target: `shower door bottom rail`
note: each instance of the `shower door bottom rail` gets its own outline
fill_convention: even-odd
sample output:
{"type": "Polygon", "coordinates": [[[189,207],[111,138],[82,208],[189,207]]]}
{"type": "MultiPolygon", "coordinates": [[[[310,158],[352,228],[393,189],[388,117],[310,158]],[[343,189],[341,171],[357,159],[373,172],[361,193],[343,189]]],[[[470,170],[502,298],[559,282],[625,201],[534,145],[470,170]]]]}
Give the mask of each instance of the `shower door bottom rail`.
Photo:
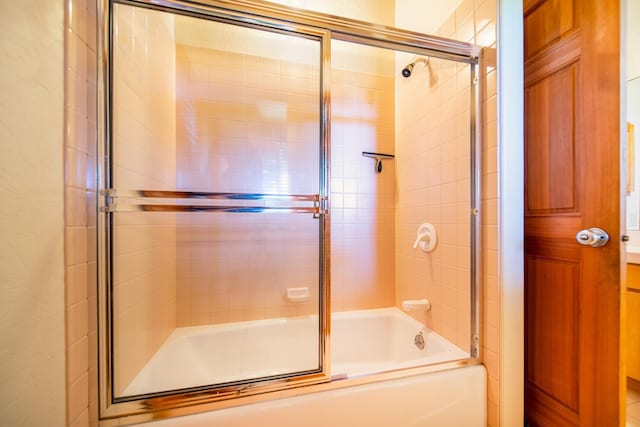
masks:
{"type": "Polygon", "coordinates": [[[104,204],[100,210],[104,212],[215,212],[238,213],[304,213],[316,216],[326,214],[327,197],[322,197],[318,194],[279,194],[257,193],[219,192],[187,191],[161,190],[125,190],[108,189],[100,191],[104,198],[104,204]],[[159,203],[153,202],[159,199],[189,200],[191,203],[177,203],[173,204],[159,203]],[[246,205],[238,205],[224,204],[224,201],[245,201],[246,205]],[[255,205],[249,204],[256,201],[262,201],[275,204],[255,205]],[[299,202],[294,205],[279,205],[285,202],[299,202]],[[208,204],[213,200],[220,200],[222,204],[208,204]],[[311,205],[301,206],[304,202],[311,203],[311,205]],[[193,201],[197,201],[201,203],[193,204],[193,201]]]}

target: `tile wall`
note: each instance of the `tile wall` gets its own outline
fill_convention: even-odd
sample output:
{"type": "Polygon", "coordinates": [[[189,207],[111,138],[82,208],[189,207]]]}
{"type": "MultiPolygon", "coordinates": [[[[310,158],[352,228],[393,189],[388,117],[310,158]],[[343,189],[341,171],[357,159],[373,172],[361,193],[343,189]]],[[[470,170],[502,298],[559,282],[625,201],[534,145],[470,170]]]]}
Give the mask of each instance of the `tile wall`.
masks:
{"type": "MultiPolygon", "coordinates": [[[[481,169],[482,185],[481,195],[482,243],[482,356],[488,371],[488,426],[500,426],[498,414],[499,396],[499,316],[500,308],[498,270],[498,172],[497,108],[496,85],[496,65],[495,61],[497,4],[495,0],[463,0],[434,34],[440,36],[483,45],[485,61],[481,69],[480,82],[483,91],[482,108],[482,165],[481,169]]],[[[430,273],[432,279],[440,279],[440,289],[435,288],[435,298],[440,300],[445,306],[454,307],[454,296],[466,300],[465,289],[460,288],[461,277],[466,275],[465,266],[445,263],[440,259],[440,273],[435,267],[438,256],[434,253],[433,260],[429,270],[423,269],[424,273],[418,276],[414,284],[421,280],[426,284],[430,273]],[[452,272],[451,266],[456,270],[455,281],[452,272]],[[455,282],[456,287],[450,285],[455,282]]],[[[440,315],[435,307],[428,320],[436,327],[447,325],[441,332],[460,345],[465,344],[464,326],[468,321],[462,308],[454,317],[453,311],[443,306],[440,315]],[[450,327],[455,317],[456,330],[450,327]],[[443,324],[441,314],[449,319],[443,324]]],[[[454,193],[451,185],[451,191],[441,192],[440,199],[443,204],[440,211],[439,221],[451,221],[453,217],[462,224],[460,217],[464,210],[464,201],[457,202],[455,213],[451,203],[447,206],[446,198],[454,193]]],[[[458,67],[454,70],[444,70],[437,85],[444,85],[447,81],[464,90],[468,72],[464,67],[458,67]]],[[[403,0],[397,0],[396,8],[414,7],[415,12],[411,17],[395,23],[397,26],[421,30],[420,12],[415,3],[403,0]]],[[[456,161],[456,180],[465,179],[461,174],[466,154],[457,150],[456,161]]],[[[453,227],[442,224],[445,242],[453,243],[453,227]]],[[[451,160],[441,149],[440,182],[447,180],[443,160],[451,160]]],[[[429,215],[438,220],[438,209],[430,209],[429,215]]],[[[447,99],[440,99],[442,108],[447,108],[447,99]]],[[[456,225],[456,234],[467,232],[456,225]]],[[[457,134],[459,141],[465,140],[465,136],[457,134]]],[[[406,293],[415,299],[414,293],[406,293]]],[[[399,107],[399,117],[403,113],[399,107]]],[[[447,179],[454,180],[452,175],[447,179]]],[[[455,240],[456,244],[463,243],[455,240]]]]}
{"type": "MultiPolygon", "coordinates": [[[[412,315],[461,348],[468,351],[470,343],[470,117],[470,74],[469,65],[431,58],[427,67],[420,63],[416,65],[410,78],[398,77],[397,143],[398,157],[398,178],[396,254],[397,270],[396,305],[401,306],[402,300],[428,298],[433,308],[428,312],[411,312],[412,315]],[[419,225],[425,222],[433,224],[437,234],[437,245],[433,252],[427,253],[413,247],[419,225]]],[[[402,54],[399,69],[416,57],[402,54]]]]}
{"type": "MultiPolygon", "coordinates": [[[[308,56],[317,45],[301,39],[278,40],[271,34],[271,46],[263,46],[261,57],[249,48],[237,41],[248,34],[235,34],[228,51],[202,48],[204,33],[215,35],[215,25],[201,26],[197,33],[199,22],[177,27],[179,39],[190,43],[178,45],[178,185],[181,189],[219,191],[304,194],[317,192],[318,144],[318,68],[314,64],[320,54],[308,56]],[[283,51],[305,52],[296,63],[281,56],[283,51]]],[[[373,160],[362,156],[362,151],[394,153],[394,104],[393,53],[333,41],[331,189],[332,306],[335,311],[391,306],[394,301],[394,191],[395,166],[392,161],[385,162],[383,174],[376,174],[373,160]]],[[[178,256],[178,293],[177,324],[183,326],[308,314],[318,311],[316,297],[302,303],[292,303],[285,299],[287,287],[309,287],[311,295],[317,295],[317,223],[303,215],[199,214],[180,217],[178,256]]],[[[217,28],[218,34],[228,34],[235,29],[217,28]]]]}
{"type": "Polygon", "coordinates": [[[65,160],[65,257],[66,305],[67,425],[77,427],[97,424],[97,367],[96,280],[97,274],[96,251],[96,183],[94,178],[96,171],[95,155],[97,146],[96,119],[97,75],[96,38],[96,2],[89,0],[65,0],[65,125],[64,146],[65,160]]]}
{"type": "MultiPolygon", "coordinates": [[[[142,189],[174,189],[176,180],[175,105],[175,49],[173,16],[144,9],[118,5],[114,10],[114,41],[113,68],[118,78],[113,83],[113,187],[118,191],[142,189]]],[[[126,387],[175,328],[176,294],[176,218],[174,213],[156,213],[123,212],[114,214],[113,326],[114,330],[114,391],[117,396],[125,392],[126,387]]]]}
{"type": "MultiPolygon", "coordinates": [[[[319,69],[317,65],[320,54],[317,42],[241,28],[227,51],[196,46],[200,43],[190,35],[188,44],[177,45],[177,184],[179,189],[224,192],[282,194],[317,194],[319,190],[319,69]],[[263,36],[271,38],[271,44],[262,50],[262,55],[245,53],[248,49],[237,40],[245,38],[258,44],[263,36]],[[286,60],[280,51],[317,52],[300,61],[286,60]]],[[[177,326],[188,326],[310,314],[318,312],[318,221],[310,214],[191,213],[179,215],[178,246],[177,326]],[[308,288],[310,298],[301,302],[291,302],[286,297],[287,288],[308,288]]],[[[208,22],[203,28],[212,39],[223,39],[225,34],[239,31],[226,25],[208,22]]],[[[280,201],[276,203],[304,206],[298,202],[280,201]]],[[[275,202],[260,202],[257,204],[273,206],[275,202]]],[[[193,31],[193,22],[184,22],[193,31]]],[[[237,205],[247,202],[228,202],[237,205]]]]}
{"type": "Polygon", "coordinates": [[[332,258],[331,285],[332,311],[341,311],[394,306],[395,272],[395,236],[396,160],[384,160],[382,173],[377,174],[374,159],[361,156],[363,151],[395,154],[395,133],[394,110],[395,106],[394,55],[391,51],[333,40],[332,45],[332,70],[331,177],[332,225],[331,242],[332,258]]]}

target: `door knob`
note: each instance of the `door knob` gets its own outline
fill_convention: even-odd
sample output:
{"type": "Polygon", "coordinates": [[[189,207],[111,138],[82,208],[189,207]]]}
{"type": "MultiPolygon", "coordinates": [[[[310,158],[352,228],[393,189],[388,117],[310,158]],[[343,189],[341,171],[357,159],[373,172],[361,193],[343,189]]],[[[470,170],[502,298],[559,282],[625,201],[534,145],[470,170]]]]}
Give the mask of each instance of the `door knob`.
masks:
{"type": "Polygon", "coordinates": [[[606,245],[609,240],[609,235],[603,230],[599,228],[590,228],[579,231],[576,235],[577,242],[583,245],[587,246],[596,247],[600,247],[606,245]]]}

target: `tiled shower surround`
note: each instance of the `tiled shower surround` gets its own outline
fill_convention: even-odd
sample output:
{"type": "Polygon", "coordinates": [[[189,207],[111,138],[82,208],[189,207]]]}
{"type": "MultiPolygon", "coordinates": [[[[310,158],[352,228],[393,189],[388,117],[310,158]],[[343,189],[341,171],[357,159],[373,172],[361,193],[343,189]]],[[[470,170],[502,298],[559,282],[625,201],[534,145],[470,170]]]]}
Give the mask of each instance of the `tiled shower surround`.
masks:
{"type": "Polygon", "coordinates": [[[468,351],[471,342],[470,331],[471,282],[470,265],[470,129],[470,73],[468,65],[430,58],[428,66],[417,64],[410,78],[398,81],[397,94],[399,105],[409,105],[397,117],[398,176],[397,221],[397,272],[396,305],[407,299],[428,298],[433,306],[429,312],[411,314],[460,347],[468,351]],[[413,248],[418,226],[422,222],[433,223],[437,232],[438,244],[434,252],[428,253],[413,248]]]}
{"type": "MultiPolygon", "coordinates": [[[[224,192],[282,194],[317,194],[319,190],[319,70],[316,64],[291,61],[278,57],[278,49],[315,50],[319,59],[319,47],[312,41],[267,34],[273,36],[271,54],[262,56],[198,47],[198,43],[212,45],[191,37],[188,44],[177,45],[177,180],[179,189],[224,192]]],[[[178,215],[177,326],[188,326],[318,313],[318,221],[310,214],[190,213],[178,215]],[[287,288],[309,287],[310,299],[303,302],[290,302],[285,297],[287,288]]],[[[213,23],[212,40],[224,34],[226,25],[213,23]]],[[[245,38],[260,37],[255,30],[243,30],[245,38]]],[[[182,23],[185,27],[199,24],[190,20],[182,23]]]]}
{"type": "MultiPolygon", "coordinates": [[[[429,75],[419,64],[412,79],[402,81],[398,74],[405,60],[356,46],[357,55],[333,42],[334,66],[332,73],[332,309],[343,310],[398,305],[404,298],[430,297],[435,307],[425,320],[452,341],[466,349],[469,337],[464,334],[466,290],[460,286],[469,266],[457,260],[468,259],[463,221],[467,200],[465,167],[469,154],[459,150],[466,135],[459,133],[464,107],[455,99],[464,97],[466,68],[459,65],[450,69],[434,60],[437,82],[429,82],[429,75]],[[420,149],[420,133],[432,135],[426,114],[441,109],[442,120],[454,123],[456,132],[448,138],[457,147],[429,145],[420,149]],[[411,249],[418,223],[432,221],[441,231],[440,251],[451,255],[425,254],[411,249]],[[375,174],[373,160],[361,156],[361,151],[382,151],[398,156],[384,163],[382,174],[375,174]],[[414,180],[405,175],[407,156],[413,158],[429,166],[414,180]],[[412,205],[423,193],[434,192],[438,185],[441,201],[412,205]],[[402,100],[404,89],[423,90],[426,97],[414,95],[409,103],[402,100]],[[418,187],[422,179],[432,179],[439,166],[440,183],[418,187]],[[433,260],[430,271],[415,267],[421,258],[433,260]],[[456,88],[447,106],[443,87],[456,88]]],[[[191,220],[179,215],[151,227],[167,227],[164,244],[175,238],[175,276],[168,274],[165,313],[176,314],[151,327],[158,338],[175,326],[307,313],[314,304],[291,304],[282,297],[286,286],[314,285],[318,266],[302,262],[315,248],[315,237],[305,231],[316,226],[306,215],[276,215],[263,221],[250,214],[198,214],[191,220]],[[261,233],[243,242],[245,249],[233,248],[226,254],[204,244],[203,240],[234,238],[236,229],[249,226],[261,233]],[[258,269],[243,273],[238,288],[220,287],[219,273],[231,277],[244,266],[258,269]],[[286,269],[273,264],[273,256],[284,253],[292,259],[286,269]],[[285,243],[293,233],[297,239],[295,250],[285,243]],[[175,289],[169,291],[171,277],[175,277],[175,289]],[[263,280],[266,275],[275,275],[279,280],[263,280]],[[167,232],[175,223],[175,235],[167,232]]],[[[65,167],[66,207],[68,425],[97,425],[95,276],[96,66],[95,4],[90,0],[67,0],[66,64],[67,124],[65,167]]],[[[317,85],[318,71],[294,64],[309,64],[307,58],[257,56],[254,51],[244,53],[242,62],[227,50],[227,66],[242,66],[244,91],[274,107],[260,129],[239,129],[222,126],[226,143],[213,147],[208,139],[189,140],[180,119],[190,106],[178,102],[175,113],[175,185],[193,190],[193,182],[213,191],[307,192],[312,184],[281,180],[277,170],[295,173],[293,164],[312,165],[315,161],[304,148],[307,138],[284,139],[272,125],[282,111],[275,104],[285,95],[284,84],[317,85]],[[248,185],[257,177],[228,174],[224,187],[214,188],[220,171],[242,160],[255,162],[262,158],[251,150],[251,137],[261,135],[287,155],[272,159],[274,175],[261,175],[276,186],[253,190],[248,185]],[[260,65],[271,68],[272,79],[253,80],[260,65]],[[221,162],[223,152],[230,164],[221,162]]],[[[483,211],[483,360],[489,372],[489,425],[498,426],[499,378],[497,244],[497,170],[496,103],[495,36],[496,5],[494,0],[464,0],[435,34],[490,47],[480,78],[483,89],[483,211]]],[[[175,93],[182,98],[181,86],[195,73],[197,79],[222,78],[225,83],[215,92],[222,97],[239,76],[226,73],[215,75],[215,67],[193,67],[186,65],[202,46],[185,47],[176,31],[175,93]]],[[[338,15],[353,11],[355,18],[395,25],[386,1],[344,5],[352,9],[342,12],[338,1],[329,12],[338,15]]],[[[247,121],[257,112],[236,99],[222,108],[209,101],[202,115],[222,114],[220,120],[247,121]]],[[[297,107],[286,112],[295,132],[312,132],[301,124],[318,112],[309,110],[311,100],[295,99],[297,107]]],[[[213,62],[223,49],[234,51],[234,38],[227,34],[206,52],[213,62]]],[[[169,179],[139,185],[172,186],[169,179]]],[[[395,22],[396,27],[410,27],[416,23],[395,22]]],[[[141,324],[154,317],[148,310],[141,324]]],[[[158,242],[148,242],[151,253],[158,242]]],[[[402,8],[405,0],[398,0],[396,7],[402,8]]]]}
{"type": "MultiPolygon", "coordinates": [[[[279,58],[275,48],[271,56],[260,56],[178,45],[178,184],[180,189],[217,191],[309,194],[318,192],[319,110],[319,71],[316,65],[279,58]]],[[[317,221],[307,215],[187,214],[179,217],[178,250],[177,312],[178,326],[196,325],[317,313],[318,277],[317,250],[317,221]],[[308,287],[313,298],[302,303],[286,301],[286,288],[308,287]]],[[[373,160],[362,157],[362,151],[394,152],[392,53],[369,52],[388,74],[372,74],[334,67],[332,71],[332,95],[331,198],[332,302],[334,310],[373,308],[393,305],[394,279],[394,164],[385,165],[385,174],[376,175],[373,160]]],[[[307,40],[280,40],[282,51],[315,49],[307,40]]]]}
{"type": "MultiPolygon", "coordinates": [[[[143,189],[175,189],[176,176],[175,119],[175,57],[173,29],[174,21],[171,15],[153,14],[131,8],[116,7],[114,15],[118,23],[114,41],[113,68],[122,77],[113,83],[113,186],[117,191],[143,189]]],[[[114,307],[113,326],[116,339],[114,345],[114,392],[119,395],[162,344],[175,327],[176,289],[176,217],[174,213],[123,212],[115,214],[113,227],[114,285],[113,291],[114,307]]]]}
{"type": "Polygon", "coordinates": [[[96,314],[97,301],[96,214],[96,196],[97,184],[95,180],[97,140],[97,65],[96,2],[84,0],[67,0],[65,10],[65,136],[64,142],[65,227],[65,276],[67,396],[66,418],[69,426],[97,425],[97,363],[97,333],[96,314]]]}

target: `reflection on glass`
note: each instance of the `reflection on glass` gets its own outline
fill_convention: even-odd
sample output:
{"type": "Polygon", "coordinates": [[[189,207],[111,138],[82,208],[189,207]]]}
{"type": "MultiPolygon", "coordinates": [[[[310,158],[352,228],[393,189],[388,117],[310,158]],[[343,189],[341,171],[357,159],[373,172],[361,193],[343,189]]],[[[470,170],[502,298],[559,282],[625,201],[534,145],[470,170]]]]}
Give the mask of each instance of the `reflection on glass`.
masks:
{"type": "MultiPolygon", "coordinates": [[[[361,375],[468,358],[472,350],[472,236],[471,69],[468,64],[334,40],[331,47],[331,240],[332,374],[361,375]],[[414,244],[421,223],[433,224],[439,240],[432,252],[424,252],[414,244]],[[384,169],[378,170],[366,152],[385,156],[384,169]],[[430,310],[406,302],[430,300],[430,310]],[[412,63],[408,77],[400,72],[412,63]]],[[[286,377],[319,370],[321,362],[321,253],[321,221],[308,214],[269,213],[131,212],[116,209],[113,215],[113,271],[112,294],[114,395],[121,398],[196,387],[249,384],[264,378],[286,377]]],[[[320,73],[319,41],[115,4],[113,62],[113,186],[121,203],[143,203],[125,195],[137,190],[176,190],[186,192],[319,195],[320,191],[320,73]]],[[[172,199],[149,201],[143,202],[179,205],[210,203],[220,206],[318,206],[314,200],[172,199]]]]}
{"type": "Polygon", "coordinates": [[[452,61],[332,40],[332,137],[331,141],[332,259],[331,295],[332,321],[332,375],[359,375],[469,358],[471,342],[471,200],[470,66],[452,61]],[[425,222],[433,224],[439,242],[431,253],[414,246],[420,225],[425,222]],[[362,156],[363,151],[395,155],[385,162],[379,174],[374,160],[362,156]],[[418,307],[407,311],[403,310],[403,301],[427,299],[432,303],[429,311],[418,307]],[[409,77],[401,75],[407,64],[414,64],[409,77]],[[427,343],[422,349],[415,345],[416,339],[427,343]]]}
{"type": "MultiPolygon", "coordinates": [[[[117,212],[113,214],[113,272],[112,295],[113,340],[113,380],[115,397],[122,397],[318,370],[320,366],[319,307],[319,220],[308,214],[117,212]],[[293,300],[286,298],[288,288],[307,288],[308,297],[293,300]]],[[[320,113],[319,80],[320,47],[318,41],[116,4],[114,8],[113,86],[113,188],[120,192],[142,189],[281,194],[319,194],[320,113]]],[[[300,206],[309,202],[233,201],[233,204],[260,205],[267,203],[300,206]]],[[[173,200],[164,203],[185,203],[173,200]]]]}

